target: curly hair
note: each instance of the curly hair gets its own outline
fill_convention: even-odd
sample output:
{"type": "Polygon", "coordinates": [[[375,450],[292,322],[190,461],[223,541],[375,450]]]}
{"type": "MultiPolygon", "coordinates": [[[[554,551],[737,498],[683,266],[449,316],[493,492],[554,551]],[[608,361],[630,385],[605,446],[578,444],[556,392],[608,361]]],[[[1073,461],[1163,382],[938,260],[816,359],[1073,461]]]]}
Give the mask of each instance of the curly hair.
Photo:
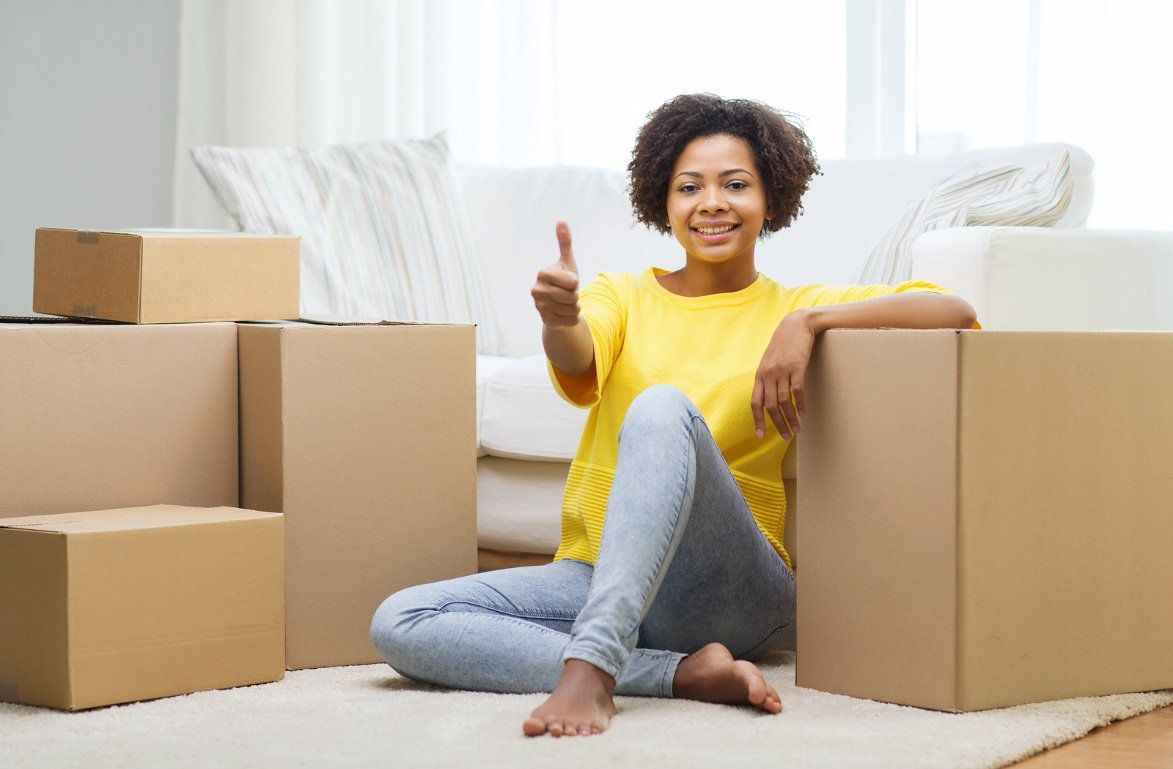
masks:
{"type": "Polygon", "coordinates": [[[774,217],[764,222],[759,237],[763,238],[790,224],[803,210],[801,199],[814,175],[821,173],[810,139],[787,115],[759,102],[742,99],[726,99],[710,93],[675,96],[652,112],[638,134],[627,171],[629,176],[628,190],[636,220],[663,234],[672,233],[666,214],[670,175],[679,156],[691,140],[721,134],[741,138],[751,146],[763,182],[768,210],[772,210],[774,217]]]}

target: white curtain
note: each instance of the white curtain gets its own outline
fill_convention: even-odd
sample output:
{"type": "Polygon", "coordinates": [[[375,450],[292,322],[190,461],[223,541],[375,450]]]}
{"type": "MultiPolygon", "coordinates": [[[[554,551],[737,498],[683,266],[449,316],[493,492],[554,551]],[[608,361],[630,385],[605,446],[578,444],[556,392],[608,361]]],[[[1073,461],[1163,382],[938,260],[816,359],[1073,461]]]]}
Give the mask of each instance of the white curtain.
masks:
{"type": "Polygon", "coordinates": [[[555,0],[337,0],[182,0],[179,103],[172,222],[177,227],[232,228],[188,155],[192,146],[306,146],[367,140],[421,138],[446,129],[455,158],[504,163],[553,163],[558,158],[555,44],[557,28],[555,0]]]}

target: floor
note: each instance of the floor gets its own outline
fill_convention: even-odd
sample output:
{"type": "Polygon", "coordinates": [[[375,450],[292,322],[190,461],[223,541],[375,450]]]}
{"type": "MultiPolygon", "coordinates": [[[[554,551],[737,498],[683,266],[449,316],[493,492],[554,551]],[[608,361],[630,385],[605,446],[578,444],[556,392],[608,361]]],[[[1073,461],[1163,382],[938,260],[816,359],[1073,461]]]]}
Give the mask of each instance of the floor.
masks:
{"type": "MultiPolygon", "coordinates": [[[[1173,705],[1153,712],[1097,728],[1083,738],[1036,755],[1014,765],[1015,769],[1102,769],[1107,766],[1116,769],[1173,769],[1173,705]]],[[[532,555],[528,560],[517,554],[499,554],[494,551],[480,550],[480,571],[519,565],[537,565],[549,562],[549,556],[532,555]]]]}
{"type": "Polygon", "coordinates": [[[1159,769],[1173,768],[1173,705],[1152,712],[1097,728],[1082,738],[1036,755],[1013,765],[1015,769],[1159,769]]]}

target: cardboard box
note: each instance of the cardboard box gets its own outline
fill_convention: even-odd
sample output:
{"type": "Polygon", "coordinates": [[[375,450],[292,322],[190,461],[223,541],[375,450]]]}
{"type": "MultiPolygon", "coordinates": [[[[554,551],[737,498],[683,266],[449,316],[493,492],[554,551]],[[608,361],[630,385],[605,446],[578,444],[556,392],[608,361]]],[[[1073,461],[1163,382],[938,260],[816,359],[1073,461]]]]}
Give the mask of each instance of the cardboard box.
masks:
{"type": "Polygon", "coordinates": [[[1173,557],[1173,472],[1172,332],[1034,332],[833,329],[820,336],[813,351],[797,475],[802,514],[797,526],[804,561],[798,576],[797,685],[825,691],[947,711],[970,711],[1040,701],[1173,687],[1173,557]]]}
{"type": "Polygon", "coordinates": [[[285,513],[287,537],[287,664],[290,669],[380,662],[370,640],[370,622],[379,604],[399,588],[477,573],[475,337],[473,324],[409,324],[381,325],[244,324],[239,326],[241,397],[241,493],[243,506],[285,513]]]}
{"type": "Polygon", "coordinates": [[[224,507],[205,509],[160,505],[148,507],[5,519],[0,522],[0,700],[74,710],[213,689],[280,680],[284,676],[282,516],[224,507]]]}
{"type": "Polygon", "coordinates": [[[0,517],[168,503],[203,507],[238,504],[237,334],[234,324],[135,326],[90,323],[0,323],[0,517]]]}
{"type": "Polygon", "coordinates": [[[33,307],[36,312],[76,317],[97,318],[135,323],[159,323],[296,318],[299,313],[299,237],[181,230],[92,232],[67,229],[37,228],[35,242],[34,291],[33,307]]]}

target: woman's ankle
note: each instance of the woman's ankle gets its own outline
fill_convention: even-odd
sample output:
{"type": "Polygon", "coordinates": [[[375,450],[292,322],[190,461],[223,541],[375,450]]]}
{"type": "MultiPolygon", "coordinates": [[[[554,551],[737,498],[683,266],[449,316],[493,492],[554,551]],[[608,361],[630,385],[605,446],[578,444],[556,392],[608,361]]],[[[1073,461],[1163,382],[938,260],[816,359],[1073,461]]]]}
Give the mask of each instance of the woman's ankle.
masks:
{"type": "Polygon", "coordinates": [[[562,680],[572,680],[576,681],[591,680],[597,681],[609,695],[613,695],[616,685],[616,679],[597,666],[585,660],[574,658],[565,660],[562,680]]]}

